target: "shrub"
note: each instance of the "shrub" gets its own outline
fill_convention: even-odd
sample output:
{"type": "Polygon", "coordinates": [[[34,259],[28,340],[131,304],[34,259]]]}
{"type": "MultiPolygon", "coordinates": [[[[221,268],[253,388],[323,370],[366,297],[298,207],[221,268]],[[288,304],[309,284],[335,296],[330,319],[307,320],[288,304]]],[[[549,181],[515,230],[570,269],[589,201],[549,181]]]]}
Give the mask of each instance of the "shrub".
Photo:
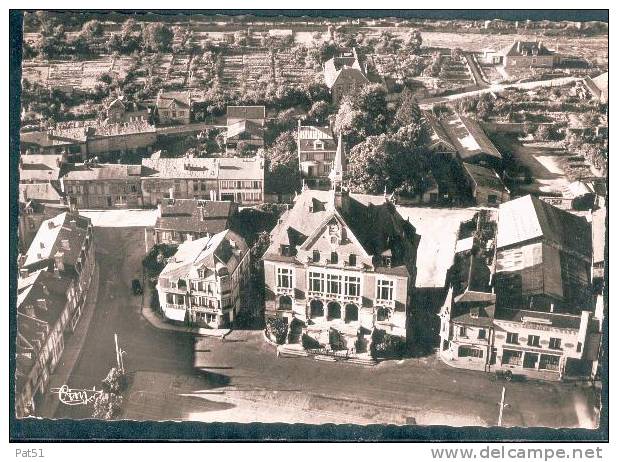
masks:
{"type": "Polygon", "coordinates": [[[126,377],[121,371],[116,368],[111,368],[107,376],[102,381],[102,385],[105,392],[109,393],[118,394],[123,391],[126,387],[126,377]]]}
{"type": "Polygon", "coordinates": [[[271,318],[266,321],[266,334],[269,338],[274,339],[277,344],[284,344],[287,336],[288,326],[287,319],[283,318],[271,318]]]}
{"type": "Polygon", "coordinates": [[[405,350],[406,346],[405,342],[402,338],[388,334],[384,331],[377,329],[375,329],[372,335],[372,341],[370,354],[375,359],[380,357],[385,358],[401,357],[405,350]]]}
{"type": "Polygon", "coordinates": [[[165,266],[168,258],[172,256],[176,253],[177,247],[175,246],[164,244],[157,244],[147,254],[142,261],[142,264],[145,269],[147,274],[153,276],[158,276],[165,266]]]}
{"type": "Polygon", "coordinates": [[[302,337],[302,345],[304,349],[319,349],[321,346],[319,342],[315,339],[307,334],[303,334],[302,337]]]}
{"type": "Polygon", "coordinates": [[[94,402],[94,408],[92,418],[108,420],[116,416],[121,411],[123,400],[123,396],[113,393],[108,393],[104,392],[97,396],[94,402]]]}

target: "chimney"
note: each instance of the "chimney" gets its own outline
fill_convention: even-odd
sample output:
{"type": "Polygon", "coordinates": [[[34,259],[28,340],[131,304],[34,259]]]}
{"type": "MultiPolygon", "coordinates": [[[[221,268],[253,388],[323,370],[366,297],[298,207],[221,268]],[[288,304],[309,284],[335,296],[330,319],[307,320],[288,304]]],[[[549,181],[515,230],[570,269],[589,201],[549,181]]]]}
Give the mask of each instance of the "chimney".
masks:
{"type": "MultiPolygon", "coordinates": [[[[37,306],[40,310],[45,311],[47,311],[47,304],[45,299],[37,299],[37,306]]],[[[44,285],[43,287],[45,287],[44,285]]]]}
{"type": "MultiPolygon", "coordinates": [[[[70,249],[69,239],[62,239],[61,241],[61,245],[62,249],[69,251],[70,249]]],[[[74,225],[74,220],[72,220],[70,225],[74,225]]]]}
{"type": "Polygon", "coordinates": [[[517,52],[520,53],[521,53],[521,41],[518,41],[517,44],[517,52]]]}
{"type": "Polygon", "coordinates": [[[64,271],[64,253],[62,252],[57,252],[54,257],[54,271],[57,272],[64,271]]]}
{"type": "Polygon", "coordinates": [[[28,277],[29,273],[28,269],[26,268],[20,268],[19,271],[19,275],[21,279],[28,277]]]}
{"type": "Polygon", "coordinates": [[[54,224],[53,220],[49,220],[48,223],[48,229],[52,229],[54,228],[54,224]]]}
{"type": "Polygon", "coordinates": [[[70,227],[73,229],[76,229],[77,225],[76,221],[73,217],[73,219],[71,219],[69,223],[70,223],[70,227]]]}

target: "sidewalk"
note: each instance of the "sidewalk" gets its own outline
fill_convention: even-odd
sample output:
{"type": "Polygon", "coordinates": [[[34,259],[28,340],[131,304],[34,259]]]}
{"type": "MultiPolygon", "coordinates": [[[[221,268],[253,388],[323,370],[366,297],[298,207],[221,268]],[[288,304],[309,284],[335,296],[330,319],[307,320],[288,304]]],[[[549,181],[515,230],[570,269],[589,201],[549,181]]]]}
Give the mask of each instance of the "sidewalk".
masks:
{"type": "Polygon", "coordinates": [[[148,287],[144,292],[141,313],[144,319],[145,319],[155,328],[163,330],[184,332],[202,336],[224,338],[231,332],[231,329],[213,329],[196,327],[180,326],[169,323],[165,321],[156,313],[151,308],[148,303],[150,299],[150,290],[148,287]]]}
{"type": "Polygon", "coordinates": [[[66,384],[80,356],[81,351],[86,339],[95,310],[99,287],[99,269],[98,264],[95,264],[90,286],[76,330],[68,339],[65,339],[65,346],[59,362],[53,374],[51,374],[46,398],[42,405],[38,408],[37,413],[42,417],[53,418],[59,405],[59,401],[58,396],[48,391],[54,388],[59,388],[66,384]]]}

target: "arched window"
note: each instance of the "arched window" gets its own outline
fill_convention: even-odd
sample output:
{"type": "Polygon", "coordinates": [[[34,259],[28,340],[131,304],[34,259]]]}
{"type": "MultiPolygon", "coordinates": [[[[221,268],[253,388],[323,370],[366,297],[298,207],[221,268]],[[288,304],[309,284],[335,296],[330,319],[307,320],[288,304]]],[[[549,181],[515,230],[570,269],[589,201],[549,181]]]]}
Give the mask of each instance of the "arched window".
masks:
{"type": "Polygon", "coordinates": [[[345,322],[348,323],[356,321],[358,321],[358,307],[354,304],[347,304],[345,308],[345,322]]]}
{"type": "Polygon", "coordinates": [[[310,317],[311,319],[324,316],[324,307],[322,301],[318,300],[312,300],[310,304],[310,317]]]}
{"type": "Polygon", "coordinates": [[[327,320],[340,319],[341,319],[341,306],[336,302],[332,302],[328,304],[328,307],[327,320]]]}
{"type": "Polygon", "coordinates": [[[384,307],[378,307],[377,309],[376,316],[376,320],[379,321],[387,321],[390,317],[390,313],[388,309],[384,307]]]}
{"type": "Polygon", "coordinates": [[[279,310],[283,310],[288,311],[292,309],[292,301],[290,297],[288,296],[281,296],[279,300],[279,310]]]}

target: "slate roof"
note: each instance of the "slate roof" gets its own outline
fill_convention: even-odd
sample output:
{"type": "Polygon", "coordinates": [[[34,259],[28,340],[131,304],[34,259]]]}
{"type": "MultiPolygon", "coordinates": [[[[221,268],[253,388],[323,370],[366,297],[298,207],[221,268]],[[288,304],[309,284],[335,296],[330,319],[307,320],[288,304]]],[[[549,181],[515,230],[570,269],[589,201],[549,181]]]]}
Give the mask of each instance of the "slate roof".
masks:
{"type": "Polygon", "coordinates": [[[515,41],[510,45],[508,45],[500,50],[498,54],[502,56],[526,56],[526,52],[528,56],[533,56],[536,51],[536,56],[548,56],[554,54],[554,53],[545,47],[542,42],[534,41],[515,41]]]}
{"type": "Polygon", "coordinates": [[[112,164],[74,164],[68,168],[68,171],[63,175],[64,180],[77,181],[120,180],[126,180],[130,179],[139,180],[141,175],[142,165],[112,164]]]}
{"type": "Polygon", "coordinates": [[[210,237],[206,237],[180,244],[176,253],[169,261],[159,276],[170,279],[187,278],[197,278],[197,268],[204,266],[211,271],[219,271],[222,266],[228,269],[229,275],[233,272],[249,249],[242,237],[230,230],[226,230],[210,237]],[[234,241],[238,252],[233,252],[229,241],[234,241]]]}
{"type": "Polygon", "coordinates": [[[35,201],[43,203],[60,205],[64,203],[64,199],[62,193],[54,186],[50,183],[29,183],[25,184],[19,184],[19,201],[22,202],[35,201]]]}
{"type": "Polygon", "coordinates": [[[81,251],[82,246],[86,238],[88,227],[91,223],[90,219],[75,213],[67,212],[63,212],[55,217],[47,220],[43,221],[26,254],[25,267],[31,267],[35,269],[49,266],[50,258],[53,262],[54,255],[59,251],[63,253],[65,268],[74,267],[81,251]],[[63,241],[68,241],[69,249],[63,247],[63,241]]]}
{"type": "Polygon", "coordinates": [[[335,56],[324,63],[324,80],[329,89],[333,87],[338,79],[343,75],[355,80],[364,82],[368,82],[368,80],[357,57],[355,49],[350,50],[345,50],[337,56],[335,56]]]}
{"type": "Polygon", "coordinates": [[[337,145],[330,131],[330,127],[304,126],[299,126],[297,133],[297,139],[299,142],[301,151],[314,151],[318,152],[329,151],[336,151],[337,145]],[[319,140],[323,141],[324,149],[316,149],[314,141],[319,140]]]}
{"type": "Polygon", "coordinates": [[[221,180],[231,179],[264,180],[264,162],[262,158],[258,156],[250,158],[230,157],[223,157],[219,159],[218,174],[218,178],[221,180]]]}
{"type": "Polygon", "coordinates": [[[163,199],[161,205],[161,212],[156,221],[155,229],[172,230],[177,231],[216,234],[225,230],[228,226],[230,218],[234,212],[234,208],[232,203],[228,201],[212,201],[188,199],[163,199]]]}
{"type": "Polygon", "coordinates": [[[173,92],[161,92],[157,95],[157,99],[156,103],[157,107],[165,109],[170,107],[174,102],[178,105],[186,108],[190,108],[191,104],[191,96],[190,92],[179,91],[173,92]]]}
{"type": "Polygon", "coordinates": [[[591,245],[591,228],[587,220],[553,206],[531,195],[528,195],[500,204],[497,238],[497,245],[498,249],[528,242],[532,240],[539,239],[569,251],[575,252],[583,258],[590,260],[592,252],[591,245]]]}
{"type": "Polygon", "coordinates": [[[240,120],[227,126],[227,131],[226,138],[231,139],[238,138],[241,134],[245,133],[249,134],[251,139],[263,139],[264,134],[264,130],[263,126],[251,120],[240,120]]]}
{"type": "Polygon", "coordinates": [[[469,163],[463,161],[463,167],[476,185],[478,187],[491,189],[495,191],[509,192],[508,190],[496,172],[492,169],[469,163]]]}
{"type": "Polygon", "coordinates": [[[526,320],[526,323],[534,325],[538,323],[533,322],[536,319],[540,320],[545,322],[539,322],[538,325],[545,325],[557,328],[577,330],[580,328],[581,317],[577,315],[560,314],[526,310],[522,310],[503,308],[496,309],[495,318],[497,320],[501,320],[522,323],[526,320]]]}
{"type": "Polygon", "coordinates": [[[208,179],[217,180],[219,169],[218,159],[210,158],[151,158],[142,159],[142,176],[145,178],[188,179],[194,178],[201,179],[208,179]]]}
{"type": "Polygon", "coordinates": [[[393,254],[393,268],[380,267],[380,271],[403,275],[409,275],[406,265],[415,263],[407,260],[403,253],[403,243],[405,239],[414,240],[415,228],[400,216],[393,205],[381,198],[381,202],[365,201],[362,196],[349,194],[347,206],[340,208],[335,208],[333,196],[334,191],[320,191],[307,189],[296,198],[294,206],[283,214],[279,222],[271,233],[271,243],[263,258],[278,259],[281,245],[298,246],[306,245],[310,237],[321,230],[331,218],[335,216],[342,220],[350,230],[354,238],[368,255],[378,256],[387,251],[393,254]]]}
{"type": "Polygon", "coordinates": [[[457,115],[441,120],[441,124],[455,147],[459,156],[463,161],[470,160],[480,155],[486,155],[501,160],[502,156],[487,136],[479,124],[475,120],[461,116],[457,115]]]}

